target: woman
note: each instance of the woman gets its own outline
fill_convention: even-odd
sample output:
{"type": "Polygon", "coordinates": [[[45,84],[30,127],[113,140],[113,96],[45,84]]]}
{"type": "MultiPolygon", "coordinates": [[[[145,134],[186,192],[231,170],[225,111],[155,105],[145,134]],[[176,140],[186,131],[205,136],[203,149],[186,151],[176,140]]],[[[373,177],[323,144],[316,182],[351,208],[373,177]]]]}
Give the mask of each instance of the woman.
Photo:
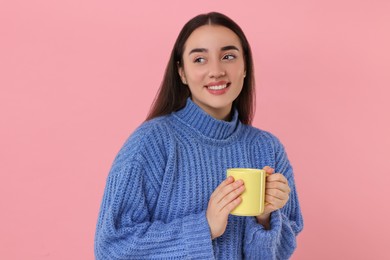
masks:
{"type": "Polygon", "coordinates": [[[146,258],[169,259],[192,258],[197,259],[288,259],[296,248],[296,236],[302,230],[303,224],[291,166],[281,143],[271,134],[251,126],[254,107],[254,86],[252,56],[249,44],[244,34],[237,24],[227,17],[217,12],[197,16],[189,21],[182,29],[174,46],[161,87],[147,119],[128,139],[116,157],[109,174],[99,216],[95,240],[95,254],[97,259],[142,259],[146,258]],[[226,168],[263,168],[272,175],[267,177],[266,192],[267,205],[263,214],[255,217],[239,217],[228,214],[240,203],[240,195],[245,189],[242,181],[226,177],[226,168]]]}

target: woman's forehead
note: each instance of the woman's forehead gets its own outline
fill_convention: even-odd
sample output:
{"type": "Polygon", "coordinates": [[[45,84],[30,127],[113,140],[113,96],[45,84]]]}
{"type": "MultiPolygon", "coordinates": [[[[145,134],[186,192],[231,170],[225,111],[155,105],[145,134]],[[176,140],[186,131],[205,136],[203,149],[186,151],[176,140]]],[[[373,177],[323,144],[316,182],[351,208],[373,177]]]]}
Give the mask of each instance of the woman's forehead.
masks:
{"type": "Polygon", "coordinates": [[[240,39],[233,31],[226,27],[217,25],[205,25],[200,27],[193,31],[187,40],[185,44],[185,52],[189,52],[195,48],[201,48],[206,49],[211,51],[218,50],[226,46],[235,46],[240,50],[242,49],[240,39]]]}

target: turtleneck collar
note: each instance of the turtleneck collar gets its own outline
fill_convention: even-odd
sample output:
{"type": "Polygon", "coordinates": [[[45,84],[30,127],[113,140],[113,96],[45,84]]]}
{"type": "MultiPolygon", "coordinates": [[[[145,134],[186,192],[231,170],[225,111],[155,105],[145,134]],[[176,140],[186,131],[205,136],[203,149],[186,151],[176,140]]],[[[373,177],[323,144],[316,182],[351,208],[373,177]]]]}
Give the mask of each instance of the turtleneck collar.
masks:
{"type": "Polygon", "coordinates": [[[187,125],[196,130],[203,135],[209,138],[221,140],[225,139],[232,135],[235,131],[240,123],[238,116],[238,112],[235,108],[232,118],[230,122],[216,119],[208,114],[203,110],[188,97],[186,104],[184,108],[174,113],[175,117],[176,116],[187,125]]]}

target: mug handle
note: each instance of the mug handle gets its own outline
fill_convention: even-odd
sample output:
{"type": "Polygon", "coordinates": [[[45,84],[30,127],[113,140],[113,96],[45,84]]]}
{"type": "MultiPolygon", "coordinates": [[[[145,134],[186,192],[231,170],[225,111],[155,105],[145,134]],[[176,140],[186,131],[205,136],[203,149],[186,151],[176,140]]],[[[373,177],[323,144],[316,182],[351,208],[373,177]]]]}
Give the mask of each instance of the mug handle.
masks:
{"type": "MultiPolygon", "coordinates": [[[[268,205],[269,204],[271,203],[265,201],[264,206],[268,205]]],[[[272,174],[266,173],[266,177],[270,176],[272,174]]]]}

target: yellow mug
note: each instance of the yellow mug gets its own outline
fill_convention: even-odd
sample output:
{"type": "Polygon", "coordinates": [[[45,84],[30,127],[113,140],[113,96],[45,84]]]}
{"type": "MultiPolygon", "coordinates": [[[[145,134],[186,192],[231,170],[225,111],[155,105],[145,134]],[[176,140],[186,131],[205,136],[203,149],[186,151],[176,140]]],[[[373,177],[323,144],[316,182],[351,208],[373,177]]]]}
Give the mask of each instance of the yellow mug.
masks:
{"type": "Polygon", "coordinates": [[[265,192],[266,174],[265,170],[249,168],[231,168],[227,170],[227,177],[232,176],[236,180],[243,180],[245,187],[245,191],[241,195],[242,200],[240,204],[231,212],[232,215],[243,216],[257,216],[264,212],[265,200],[265,192]]]}

